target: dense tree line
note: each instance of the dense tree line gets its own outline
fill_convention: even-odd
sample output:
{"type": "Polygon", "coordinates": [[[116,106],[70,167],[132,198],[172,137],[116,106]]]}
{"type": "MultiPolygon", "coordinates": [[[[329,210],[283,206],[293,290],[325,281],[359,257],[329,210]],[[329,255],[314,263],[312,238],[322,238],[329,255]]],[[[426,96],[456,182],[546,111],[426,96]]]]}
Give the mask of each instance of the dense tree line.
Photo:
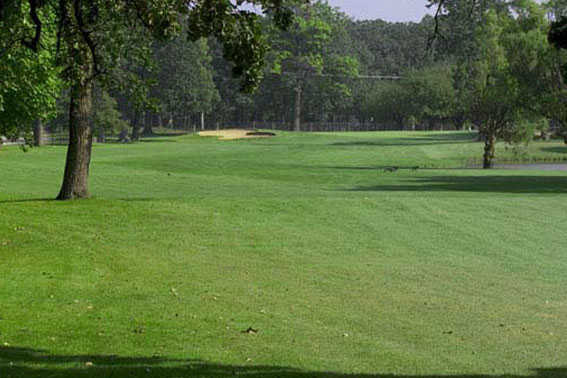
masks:
{"type": "MultiPolygon", "coordinates": [[[[292,9],[296,17],[290,28],[284,31],[274,26],[273,16],[266,16],[262,21],[263,30],[270,47],[262,73],[262,80],[254,93],[241,92],[241,82],[233,76],[233,67],[224,57],[222,45],[214,38],[188,44],[181,36],[172,41],[152,45],[153,64],[137,71],[151,83],[146,92],[129,89],[128,93],[115,90],[110,92],[117,100],[122,115],[131,125],[131,138],[137,140],[141,128],[149,135],[154,127],[164,126],[190,130],[235,124],[252,124],[253,120],[299,130],[302,123],[321,122],[378,121],[400,127],[399,122],[392,122],[384,115],[376,116],[376,109],[369,109],[373,94],[388,87],[388,83],[380,82],[375,76],[399,76],[427,67],[435,61],[436,50],[426,48],[435,22],[430,15],[419,23],[389,23],[381,20],[367,21],[355,21],[321,1],[315,1],[308,7],[296,4],[292,9]],[[140,104],[138,99],[144,99],[147,103],[140,104]]],[[[67,117],[63,114],[51,124],[53,129],[66,127],[67,117]]],[[[109,131],[118,134],[121,127],[112,127],[109,131]]]]}

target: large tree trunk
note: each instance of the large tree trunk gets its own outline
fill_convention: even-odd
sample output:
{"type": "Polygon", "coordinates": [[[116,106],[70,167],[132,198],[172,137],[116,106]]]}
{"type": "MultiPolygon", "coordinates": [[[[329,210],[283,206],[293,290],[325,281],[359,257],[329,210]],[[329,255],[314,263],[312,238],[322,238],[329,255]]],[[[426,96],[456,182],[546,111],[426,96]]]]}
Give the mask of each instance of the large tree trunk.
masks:
{"type": "Polygon", "coordinates": [[[138,122],[136,122],[135,124],[134,122],[131,138],[132,141],[139,141],[140,137],[140,126],[138,122]]]}
{"type": "Polygon", "coordinates": [[[106,143],[106,133],[104,125],[101,124],[98,130],[97,141],[99,143],[106,143]]]}
{"type": "Polygon", "coordinates": [[[183,129],[185,130],[189,130],[189,118],[187,114],[184,114],[183,119],[183,129]]]}
{"type": "Polygon", "coordinates": [[[493,168],[493,161],[495,153],[495,145],[496,139],[494,135],[490,134],[485,136],[485,142],[483,162],[483,168],[485,169],[489,169],[493,168]]]}
{"type": "Polygon", "coordinates": [[[38,147],[43,145],[44,143],[43,138],[44,140],[44,133],[42,121],[38,119],[39,120],[36,120],[34,124],[33,133],[34,145],[38,147]]]}
{"type": "Polygon", "coordinates": [[[90,119],[92,107],[92,82],[87,80],[83,81],[81,80],[72,87],[70,92],[71,96],[70,102],[69,125],[69,142],[63,183],[59,194],[57,200],[67,200],[85,198],[89,197],[88,185],[89,163],[90,165],[93,134],[90,119]]]}
{"type": "Polygon", "coordinates": [[[140,135],[140,126],[141,128],[140,122],[140,118],[144,119],[143,118],[143,113],[141,118],[137,111],[135,112],[133,120],[131,139],[133,141],[139,141],[140,135]]]}
{"type": "Polygon", "coordinates": [[[205,116],[204,112],[201,112],[200,115],[200,124],[201,130],[205,130],[205,116]]]}
{"type": "Polygon", "coordinates": [[[294,131],[298,132],[301,131],[301,108],[302,94],[302,90],[301,86],[298,85],[295,89],[295,101],[294,122],[294,131]]]}
{"type": "Polygon", "coordinates": [[[146,122],[144,128],[143,132],[143,136],[154,136],[153,127],[154,122],[157,118],[158,126],[159,127],[161,127],[161,116],[153,114],[152,114],[146,122]]]}

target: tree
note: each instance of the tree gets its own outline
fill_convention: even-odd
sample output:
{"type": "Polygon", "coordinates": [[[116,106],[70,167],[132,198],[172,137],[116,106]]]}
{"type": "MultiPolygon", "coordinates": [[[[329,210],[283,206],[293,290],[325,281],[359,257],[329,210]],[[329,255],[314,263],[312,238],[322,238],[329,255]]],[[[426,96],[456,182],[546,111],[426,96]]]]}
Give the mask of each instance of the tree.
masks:
{"type": "Polygon", "coordinates": [[[453,44],[457,63],[454,78],[457,100],[456,114],[461,119],[468,119],[476,125],[485,144],[483,159],[483,168],[492,168],[497,138],[512,142],[532,139],[534,127],[543,116],[552,117],[552,113],[558,111],[565,97],[561,90],[552,89],[561,87],[551,63],[553,59],[544,41],[545,17],[539,5],[531,0],[519,0],[511,2],[500,0],[443,0],[430,2],[439,5],[438,19],[440,34],[450,35],[449,41],[455,41],[457,37],[469,36],[462,45],[453,44]]]}
{"type": "Polygon", "coordinates": [[[472,94],[470,98],[469,117],[479,128],[479,132],[485,143],[483,159],[483,169],[492,168],[495,151],[496,139],[501,138],[507,141],[511,141],[518,132],[518,127],[529,114],[521,101],[522,96],[521,87],[518,79],[512,74],[503,41],[506,34],[506,29],[513,20],[506,14],[500,13],[490,9],[486,14],[484,23],[476,37],[478,41],[480,51],[479,59],[473,62],[470,68],[474,73],[472,94]]]}
{"type": "Polygon", "coordinates": [[[95,89],[93,99],[93,127],[97,138],[97,142],[103,143],[106,142],[107,133],[114,134],[128,128],[128,123],[121,118],[121,115],[117,108],[117,101],[106,92],[100,89],[95,89]]]}
{"type": "MultiPolygon", "coordinates": [[[[30,43],[28,39],[29,29],[25,27],[18,31],[8,26],[17,20],[27,23],[32,22],[28,14],[29,8],[25,6],[3,9],[3,17],[0,17],[0,134],[15,137],[24,133],[29,144],[29,135],[34,132],[34,144],[40,144],[41,138],[38,132],[41,128],[41,120],[46,120],[54,116],[56,112],[56,100],[61,88],[61,82],[58,77],[59,72],[54,66],[54,53],[48,49],[42,50],[36,54],[28,49],[17,49],[13,46],[22,43],[30,43]]],[[[55,41],[54,29],[45,29],[43,43],[49,47],[54,47],[55,41]]],[[[44,13],[44,17],[49,18],[50,14],[44,13]]]]}
{"type": "MultiPolygon", "coordinates": [[[[142,0],[56,0],[51,1],[29,0],[0,1],[0,23],[9,30],[29,30],[28,22],[16,17],[11,17],[11,9],[28,7],[32,26],[30,36],[4,48],[28,48],[35,52],[41,50],[44,27],[57,28],[59,56],[64,78],[70,87],[70,109],[69,144],[62,187],[57,198],[63,200],[88,197],[88,175],[91,156],[93,132],[89,121],[92,110],[92,90],[95,80],[111,85],[114,70],[120,68],[121,59],[134,51],[142,53],[149,51],[135,42],[138,36],[151,34],[153,38],[166,39],[175,36],[180,30],[180,22],[187,20],[189,38],[196,40],[204,36],[213,35],[222,42],[226,58],[235,63],[233,73],[241,76],[243,89],[251,90],[257,85],[262,73],[262,66],[266,48],[258,20],[260,16],[241,9],[229,0],[157,0],[150,2],[142,0]]],[[[291,21],[291,12],[281,0],[250,0],[246,2],[262,5],[265,12],[272,14],[276,24],[286,27],[291,21]]]]}
{"type": "Polygon", "coordinates": [[[452,119],[455,106],[455,93],[451,79],[452,71],[452,66],[445,64],[438,64],[418,70],[405,72],[401,80],[386,82],[376,82],[363,99],[364,113],[379,123],[393,124],[398,128],[403,128],[407,125],[414,129],[419,125],[425,129],[441,126],[452,119]]]}
{"type": "Polygon", "coordinates": [[[182,37],[178,37],[173,41],[161,47],[157,53],[156,59],[160,64],[159,80],[156,86],[157,94],[163,106],[163,111],[167,114],[167,118],[171,124],[176,120],[187,128],[191,114],[198,114],[203,119],[205,114],[211,111],[215,103],[219,101],[219,95],[214,82],[209,51],[206,39],[201,39],[195,42],[188,42],[182,37]]]}
{"type": "Polygon", "coordinates": [[[377,82],[370,90],[366,97],[363,100],[363,111],[369,118],[379,123],[392,124],[401,129],[403,127],[407,117],[411,115],[411,94],[407,92],[406,88],[397,82],[377,82]]]}
{"type": "Polygon", "coordinates": [[[237,78],[232,75],[232,69],[223,56],[222,46],[215,38],[209,38],[208,41],[209,50],[211,55],[211,62],[214,84],[219,94],[220,100],[215,106],[215,111],[211,114],[211,118],[216,122],[231,121],[236,121],[238,122],[248,120],[253,108],[253,97],[261,95],[267,80],[270,80],[270,76],[265,77],[257,90],[253,94],[244,92],[240,90],[240,84],[237,78]]]}
{"type": "MultiPolygon", "coordinates": [[[[436,65],[431,65],[418,71],[409,72],[404,75],[406,77],[399,83],[405,87],[405,92],[408,96],[406,100],[409,107],[407,117],[413,117],[417,123],[428,123],[432,125],[441,125],[449,120],[455,121],[454,113],[456,105],[455,102],[455,91],[452,80],[453,66],[446,64],[438,64],[436,65]]],[[[456,123],[456,127],[460,127],[463,125],[456,123]]]]}
{"type": "Polygon", "coordinates": [[[273,47],[272,58],[272,72],[280,76],[285,86],[294,92],[294,131],[301,131],[302,111],[306,88],[314,79],[318,80],[315,85],[319,86],[319,93],[318,105],[322,104],[322,97],[346,98],[350,97],[350,90],[345,84],[343,79],[358,75],[358,62],[355,58],[333,48],[334,41],[345,29],[346,17],[323,2],[317,1],[312,4],[294,8],[297,16],[289,29],[285,31],[272,30],[271,37],[271,43],[273,47]]]}
{"type": "Polygon", "coordinates": [[[399,75],[410,70],[418,70],[438,59],[439,49],[435,48],[427,49],[428,38],[434,27],[433,17],[426,16],[418,23],[413,22],[403,23],[392,23],[381,20],[364,20],[351,22],[348,28],[352,43],[355,47],[356,55],[360,63],[362,73],[369,75],[399,75]]]}
{"type": "Polygon", "coordinates": [[[553,0],[546,4],[554,20],[549,27],[547,37],[549,44],[540,44],[543,32],[542,28],[538,28],[538,41],[537,51],[539,52],[540,60],[546,63],[538,66],[536,78],[538,84],[535,88],[540,88],[544,86],[546,90],[541,99],[542,107],[542,113],[560,125],[565,142],[567,144],[567,108],[565,105],[567,101],[567,35],[566,31],[567,19],[567,1],[563,0],[553,0]]]}

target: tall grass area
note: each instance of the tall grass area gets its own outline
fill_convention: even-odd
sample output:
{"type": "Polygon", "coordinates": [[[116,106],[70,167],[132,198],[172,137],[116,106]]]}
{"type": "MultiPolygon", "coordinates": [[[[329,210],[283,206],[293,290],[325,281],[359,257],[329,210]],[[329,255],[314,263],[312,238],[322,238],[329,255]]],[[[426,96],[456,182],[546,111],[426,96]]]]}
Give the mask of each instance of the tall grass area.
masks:
{"type": "MultiPolygon", "coordinates": [[[[65,147],[44,147],[24,153],[15,148],[0,148],[0,377],[235,377],[408,377],[567,377],[567,171],[464,169],[482,155],[482,146],[468,133],[387,133],[282,134],[270,139],[222,141],[194,136],[158,137],[132,145],[95,145],[91,170],[92,199],[70,202],[53,201],[60,184],[65,158],[65,147]]],[[[567,147],[551,142],[532,144],[519,159],[516,152],[498,145],[501,160],[566,161],[567,147]]]]}

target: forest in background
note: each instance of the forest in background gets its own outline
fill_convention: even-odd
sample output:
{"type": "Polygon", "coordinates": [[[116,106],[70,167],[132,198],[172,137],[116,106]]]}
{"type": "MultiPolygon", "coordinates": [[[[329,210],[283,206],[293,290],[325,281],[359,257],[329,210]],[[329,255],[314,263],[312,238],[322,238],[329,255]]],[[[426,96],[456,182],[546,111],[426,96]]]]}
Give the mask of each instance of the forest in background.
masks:
{"type": "MultiPolygon", "coordinates": [[[[296,20],[286,32],[276,28],[268,17],[264,18],[263,26],[271,47],[262,82],[254,93],[241,92],[239,78],[234,77],[231,64],[224,59],[222,47],[213,37],[189,43],[183,34],[168,43],[158,42],[152,44],[152,62],[147,66],[138,68],[138,73],[146,82],[146,88],[109,91],[95,90],[94,122],[97,135],[102,142],[106,135],[116,135],[128,127],[131,138],[135,140],[142,134],[151,135],[154,128],[163,127],[193,131],[203,128],[248,127],[294,129],[297,112],[296,103],[301,102],[300,119],[306,131],[310,126],[335,123],[355,125],[364,123],[366,127],[386,127],[396,129],[402,126],[383,117],[376,118],[370,98],[402,76],[432,65],[439,59],[428,43],[434,30],[434,18],[428,15],[419,23],[390,23],[382,20],[356,21],[322,1],[317,1],[309,7],[296,9],[296,20]]],[[[48,122],[48,128],[53,132],[64,132],[68,126],[68,96],[63,94],[59,97],[57,116],[48,122]]]]}
{"type": "MultiPolygon", "coordinates": [[[[97,141],[104,142],[108,136],[119,136],[122,141],[136,140],[160,127],[190,131],[236,127],[313,131],[369,130],[479,130],[489,156],[497,138],[517,142],[529,140],[535,135],[562,135],[567,126],[566,91],[563,77],[567,61],[564,52],[547,42],[550,24],[565,14],[567,5],[565,0],[554,0],[539,4],[532,0],[505,1],[501,0],[435,0],[429,5],[440,8],[435,17],[427,15],[420,22],[392,23],[381,20],[356,21],[322,1],[293,6],[294,20],[286,30],[275,27],[272,15],[262,15],[262,31],[270,47],[263,70],[263,78],[255,92],[242,91],[242,82],[234,76],[243,73],[225,59],[222,46],[212,37],[188,42],[184,33],[170,40],[147,41],[132,35],[124,36],[126,46],[137,53],[126,54],[119,62],[120,74],[114,76],[112,86],[104,82],[104,76],[95,84],[92,122],[97,141]]],[[[47,77],[38,91],[47,94],[32,98],[42,112],[26,110],[28,115],[40,114],[34,125],[43,125],[51,134],[66,135],[68,127],[69,91],[39,63],[35,79],[47,77]],[[57,102],[48,101],[51,93],[56,93],[57,102]]],[[[6,135],[22,132],[22,123],[32,124],[29,118],[13,115],[22,112],[15,100],[10,104],[9,90],[0,113],[0,129],[6,135]]]]}

